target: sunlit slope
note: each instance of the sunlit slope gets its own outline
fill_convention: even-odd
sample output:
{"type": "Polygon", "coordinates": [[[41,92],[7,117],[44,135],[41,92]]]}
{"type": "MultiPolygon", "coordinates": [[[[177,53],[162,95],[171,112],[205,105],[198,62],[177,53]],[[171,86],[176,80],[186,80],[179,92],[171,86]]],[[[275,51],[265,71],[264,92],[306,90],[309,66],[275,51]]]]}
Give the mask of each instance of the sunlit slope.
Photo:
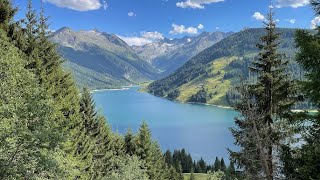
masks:
{"type": "MultiPolygon", "coordinates": [[[[247,78],[249,74],[248,69],[249,64],[255,59],[258,52],[256,45],[259,41],[259,38],[265,33],[264,29],[247,29],[226,38],[195,56],[186,63],[173,74],[163,79],[151,83],[148,87],[148,91],[154,95],[183,102],[194,102],[228,106],[233,99],[234,98],[231,90],[239,83],[241,77],[247,78]]],[[[298,72],[299,68],[294,61],[295,49],[294,37],[295,29],[277,29],[281,34],[282,39],[279,51],[287,56],[283,56],[290,61],[289,67],[290,73],[294,76],[299,76],[298,72]]]]}

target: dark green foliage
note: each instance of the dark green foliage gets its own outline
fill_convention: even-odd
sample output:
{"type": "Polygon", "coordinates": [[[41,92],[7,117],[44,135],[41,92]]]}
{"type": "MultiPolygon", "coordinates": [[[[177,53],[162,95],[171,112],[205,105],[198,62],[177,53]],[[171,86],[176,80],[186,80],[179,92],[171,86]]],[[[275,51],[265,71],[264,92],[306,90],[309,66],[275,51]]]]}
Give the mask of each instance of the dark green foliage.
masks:
{"type": "Polygon", "coordinates": [[[13,8],[12,3],[10,0],[2,0],[0,3],[0,28],[8,35],[9,32],[12,31],[13,25],[14,24],[13,19],[16,13],[17,13],[17,9],[15,8],[13,8]]]}
{"type": "Polygon", "coordinates": [[[168,166],[172,166],[173,164],[172,154],[170,150],[167,150],[164,155],[165,161],[166,162],[168,166]]]}
{"type": "Polygon", "coordinates": [[[129,129],[125,135],[124,139],[125,143],[124,145],[125,147],[125,153],[129,155],[134,155],[134,154],[136,151],[135,143],[134,141],[135,137],[131,129],[129,129]]]}
{"type": "Polygon", "coordinates": [[[275,163],[276,155],[279,151],[279,146],[286,138],[290,138],[290,133],[288,133],[289,122],[292,118],[291,106],[295,103],[294,94],[294,87],[286,71],[288,61],[284,59],[282,55],[278,53],[278,48],[280,44],[279,40],[280,36],[276,29],[276,24],[274,20],[272,10],[268,15],[268,20],[265,24],[266,35],[261,36],[261,41],[257,46],[260,51],[258,59],[254,61],[250,67],[250,71],[256,75],[256,81],[252,83],[243,84],[238,88],[241,95],[241,102],[236,106],[236,110],[240,112],[241,116],[236,119],[237,128],[232,128],[232,133],[236,140],[236,144],[241,147],[240,152],[231,152],[232,157],[244,172],[247,177],[255,179],[263,178],[271,180],[277,177],[278,172],[281,162],[275,163]],[[287,126],[284,130],[282,126],[287,126]]]}
{"type": "Polygon", "coordinates": [[[227,168],[225,164],[224,160],[222,157],[220,164],[220,170],[222,171],[226,171],[226,167],[227,168]]]}
{"type": "Polygon", "coordinates": [[[173,100],[177,98],[178,96],[179,98],[180,92],[180,91],[176,89],[177,90],[175,90],[171,92],[167,95],[167,98],[173,100]]]}
{"type": "Polygon", "coordinates": [[[236,179],[236,172],[235,167],[233,162],[230,162],[230,164],[225,172],[226,178],[227,180],[231,180],[236,179]]]}
{"type": "MultiPolygon", "coordinates": [[[[283,152],[282,156],[285,163],[284,173],[291,177],[293,179],[319,179],[320,177],[320,131],[320,114],[318,109],[318,112],[311,114],[305,114],[302,119],[298,117],[297,122],[300,126],[299,129],[304,141],[304,142],[300,148],[283,147],[283,152]]],[[[297,62],[302,66],[305,71],[305,78],[300,83],[303,95],[307,98],[319,109],[320,105],[320,90],[319,86],[320,80],[320,70],[319,66],[320,48],[320,30],[318,26],[315,33],[311,33],[304,30],[298,30],[296,33],[296,43],[299,51],[296,57],[297,62]]],[[[320,0],[312,0],[311,3],[317,17],[320,13],[320,0]]]]}
{"type": "Polygon", "coordinates": [[[143,122],[139,129],[139,131],[135,138],[136,148],[135,154],[142,160],[145,162],[145,167],[148,175],[150,179],[160,179],[164,178],[168,175],[168,171],[166,163],[161,151],[157,143],[152,141],[151,134],[151,132],[148,126],[145,122],[143,122]]]}
{"type": "Polygon", "coordinates": [[[214,169],[214,171],[218,171],[221,170],[221,162],[218,158],[217,156],[214,163],[214,167],[213,165],[214,169]]]}
{"type": "Polygon", "coordinates": [[[207,95],[207,91],[203,86],[196,94],[192,95],[188,101],[189,102],[205,103],[207,103],[208,93],[207,95]]]}
{"type": "Polygon", "coordinates": [[[201,158],[197,163],[198,168],[199,166],[199,173],[206,173],[207,169],[207,166],[204,160],[201,158]]]}

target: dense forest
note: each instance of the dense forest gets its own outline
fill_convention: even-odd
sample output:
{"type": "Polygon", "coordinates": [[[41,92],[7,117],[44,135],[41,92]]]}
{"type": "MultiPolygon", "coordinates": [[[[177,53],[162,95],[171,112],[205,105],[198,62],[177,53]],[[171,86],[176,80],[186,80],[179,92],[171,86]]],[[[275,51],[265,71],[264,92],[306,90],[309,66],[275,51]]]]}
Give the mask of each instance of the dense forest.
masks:
{"type": "Polygon", "coordinates": [[[95,112],[95,106],[90,93],[84,89],[80,95],[71,76],[62,69],[62,58],[58,55],[55,45],[49,41],[47,19],[42,11],[38,14],[32,7],[31,0],[29,3],[27,13],[24,19],[17,21],[13,19],[18,10],[13,7],[10,0],[1,0],[0,5],[0,84],[0,179],[122,179],[168,179],[172,176],[176,177],[177,172],[168,167],[158,144],[151,139],[151,132],[144,122],[136,134],[128,134],[124,137],[112,132],[104,117],[95,112]]]}

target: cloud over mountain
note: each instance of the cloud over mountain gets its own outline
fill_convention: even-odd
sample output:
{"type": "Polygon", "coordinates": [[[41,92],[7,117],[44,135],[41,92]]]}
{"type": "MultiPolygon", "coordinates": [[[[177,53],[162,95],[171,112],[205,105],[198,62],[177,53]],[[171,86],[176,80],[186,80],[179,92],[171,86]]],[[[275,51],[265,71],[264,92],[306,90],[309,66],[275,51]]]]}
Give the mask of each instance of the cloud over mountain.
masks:
{"type": "Polygon", "coordinates": [[[134,45],[139,46],[143,46],[143,45],[151,43],[155,41],[164,39],[163,34],[160,33],[156,31],[152,32],[142,32],[141,31],[140,36],[119,36],[121,39],[125,41],[128,45],[132,46],[134,45]]]}

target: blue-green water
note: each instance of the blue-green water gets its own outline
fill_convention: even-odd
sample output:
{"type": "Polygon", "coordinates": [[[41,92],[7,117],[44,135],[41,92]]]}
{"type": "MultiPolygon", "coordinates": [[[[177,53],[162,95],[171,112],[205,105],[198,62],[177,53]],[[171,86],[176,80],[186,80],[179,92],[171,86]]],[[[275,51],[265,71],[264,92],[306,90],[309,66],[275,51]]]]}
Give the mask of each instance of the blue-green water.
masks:
{"type": "Polygon", "coordinates": [[[137,92],[138,88],[134,87],[127,90],[111,90],[96,92],[93,94],[98,110],[105,114],[113,130],[123,134],[130,128],[136,131],[143,120],[147,122],[152,130],[153,138],[159,142],[163,150],[170,149],[172,150],[185,148],[196,160],[202,157],[208,162],[212,162],[216,156],[223,157],[228,160],[228,153],[227,148],[235,149],[234,141],[228,128],[234,126],[234,119],[236,112],[230,109],[226,109],[215,107],[202,105],[186,104],[174,102],[167,100],[145,93],[137,92]]]}

